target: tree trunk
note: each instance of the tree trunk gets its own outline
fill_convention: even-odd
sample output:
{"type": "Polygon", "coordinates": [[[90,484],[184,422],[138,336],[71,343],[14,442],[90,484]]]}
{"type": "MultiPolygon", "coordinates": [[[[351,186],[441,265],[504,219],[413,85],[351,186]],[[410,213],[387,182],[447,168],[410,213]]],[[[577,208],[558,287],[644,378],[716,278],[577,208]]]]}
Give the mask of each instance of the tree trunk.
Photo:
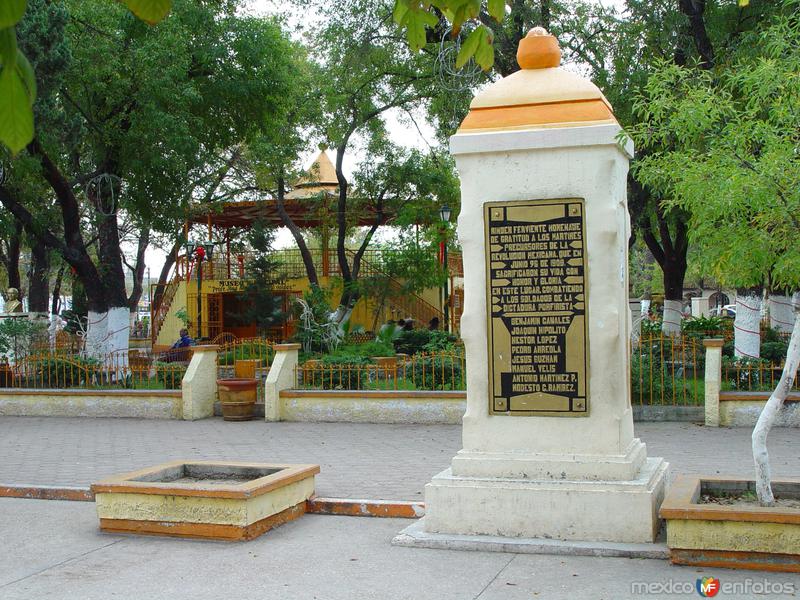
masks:
{"type": "Polygon", "coordinates": [[[52,291],[51,314],[58,315],[60,311],[60,295],[63,278],[66,269],[66,265],[62,263],[58,270],[52,291]]]}
{"type": "MultiPolygon", "coordinates": [[[[277,188],[276,205],[277,211],[284,225],[288,228],[294,239],[298,247],[306,272],[310,284],[312,288],[319,288],[319,281],[317,272],[312,257],[302,233],[300,229],[291,218],[285,208],[285,181],[282,176],[277,179],[278,186],[277,188]]],[[[327,248],[323,248],[323,252],[327,252],[327,248]]]]}
{"type": "Polygon", "coordinates": [[[29,282],[28,301],[28,310],[31,312],[44,313],[48,313],[49,303],[50,299],[49,294],[49,284],[50,256],[49,251],[45,244],[39,240],[33,239],[31,242],[31,266],[29,282]]]}
{"type": "Polygon", "coordinates": [[[129,302],[126,291],[116,207],[111,206],[107,199],[101,194],[92,200],[98,211],[98,269],[100,276],[100,285],[104,290],[108,304],[105,313],[105,338],[103,342],[104,347],[98,347],[97,351],[105,355],[114,356],[114,362],[120,362],[122,356],[127,355],[130,329],[129,302]]]}
{"type": "Polygon", "coordinates": [[[133,327],[135,323],[138,310],[138,305],[141,299],[143,292],[143,279],[146,267],[145,256],[146,250],[149,245],[150,237],[150,230],[145,228],[140,233],[137,245],[137,251],[132,271],[133,285],[131,293],[128,298],[129,316],[129,326],[133,327]]]}
{"type": "Polygon", "coordinates": [[[797,371],[800,366],[800,292],[794,294],[793,302],[794,306],[794,325],[783,371],[780,380],[761,413],[752,433],[752,447],[755,466],[756,488],[759,503],[763,506],[774,506],[774,498],[771,487],[771,472],[767,444],[767,437],[793,384],[797,371]]]}
{"type": "Polygon", "coordinates": [[[781,293],[770,293],[768,297],[768,308],[771,328],[782,333],[788,333],[792,332],[794,319],[791,297],[781,293]]]}
{"type": "Polygon", "coordinates": [[[760,330],[762,290],[759,288],[737,290],[736,307],[736,315],[734,323],[734,337],[735,357],[740,358],[749,358],[756,359],[760,357],[760,330]]]}
{"type": "Polygon", "coordinates": [[[4,265],[7,271],[8,287],[17,289],[20,293],[20,298],[22,297],[21,280],[19,265],[21,246],[21,241],[23,226],[19,220],[15,218],[14,230],[9,237],[7,244],[7,248],[4,254],[4,265]]]}

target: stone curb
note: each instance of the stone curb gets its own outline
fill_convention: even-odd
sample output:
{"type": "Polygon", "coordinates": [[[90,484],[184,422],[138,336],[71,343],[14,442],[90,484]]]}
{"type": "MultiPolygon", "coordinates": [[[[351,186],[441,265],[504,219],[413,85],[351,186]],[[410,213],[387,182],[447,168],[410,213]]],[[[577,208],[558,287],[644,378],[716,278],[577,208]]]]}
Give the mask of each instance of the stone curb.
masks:
{"type": "Polygon", "coordinates": [[[87,487],[51,486],[12,485],[0,484],[0,497],[22,498],[29,499],[52,500],[83,501],[94,502],[94,493],[87,487]]]}
{"type": "Polygon", "coordinates": [[[393,501],[358,499],[320,498],[314,497],[307,501],[307,512],[315,514],[341,515],[350,516],[417,519],[424,515],[424,503],[409,501],[393,501]]]}
{"type": "MultiPolygon", "coordinates": [[[[312,514],[391,518],[402,518],[415,519],[424,516],[424,503],[411,501],[395,501],[360,499],[326,498],[314,497],[307,501],[306,512],[312,514]]],[[[48,500],[85,501],[94,502],[94,494],[89,487],[49,486],[43,486],[8,484],[0,484],[0,497],[48,500]]]]}

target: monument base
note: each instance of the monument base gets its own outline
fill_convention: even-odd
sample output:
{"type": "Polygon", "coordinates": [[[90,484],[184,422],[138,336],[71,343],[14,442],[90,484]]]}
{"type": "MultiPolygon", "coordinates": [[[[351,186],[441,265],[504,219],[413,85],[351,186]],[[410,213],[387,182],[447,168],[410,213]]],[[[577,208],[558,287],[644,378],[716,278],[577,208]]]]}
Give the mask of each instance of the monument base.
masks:
{"type": "Polygon", "coordinates": [[[568,541],[539,538],[517,538],[482,535],[467,535],[430,533],[425,530],[425,517],[399,532],[392,540],[392,545],[406,547],[446,550],[492,552],[502,552],[520,554],[542,554],[576,556],[611,557],[657,559],[668,559],[670,555],[669,549],[664,542],[663,530],[657,541],[653,543],[639,543],[568,541]]]}
{"type": "Polygon", "coordinates": [[[660,525],[658,511],[664,496],[668,474],[668,464],[662,458],[648,458],[635,479],[621,481],[545,480],[454,476],[450,468],[435,476],[425,489],[426,514],[423,527],[427,533],[591,541],[631,543],[650,543],[656,539],[660,525]]]}

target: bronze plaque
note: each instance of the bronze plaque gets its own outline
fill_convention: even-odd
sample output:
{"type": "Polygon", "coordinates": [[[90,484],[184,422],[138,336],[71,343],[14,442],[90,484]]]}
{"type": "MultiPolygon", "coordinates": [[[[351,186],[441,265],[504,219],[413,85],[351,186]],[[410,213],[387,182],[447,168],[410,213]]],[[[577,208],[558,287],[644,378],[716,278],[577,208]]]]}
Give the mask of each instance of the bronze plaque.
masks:
{"type": "Polygon", "coordinates": [[[488,281],[487,290],[490,414],[530,416],[588,416],[588,351],[584,203],[581,198],[533,201],[491,202],[485,205],[486,256],[488,281]]]}

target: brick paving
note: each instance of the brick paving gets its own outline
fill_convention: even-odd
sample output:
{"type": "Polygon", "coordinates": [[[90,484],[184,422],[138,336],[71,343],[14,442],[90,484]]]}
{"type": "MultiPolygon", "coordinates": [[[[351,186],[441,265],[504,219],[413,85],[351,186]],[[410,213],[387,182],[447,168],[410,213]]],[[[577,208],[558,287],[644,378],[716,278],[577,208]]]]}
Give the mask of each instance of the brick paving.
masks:
{"type": "MultiPolygon", "coordinates": [[[[402,500],[421,500],[424,485],[438,472],[447,467],[460,446],[460,426],[384,425],[379,424],[226,422],[218,418],[194,422],[127,419],[16,417],[0,417],[0,484],[86,486],[102,477],[176,459],[206,459],[320,463],[322,472],[317,479],[317,494],[326,497],[402,500]]],[[[664,456],[671,464],[673,473],[739,474],[748,476],[752,472],[749,428],[708,428],[688,423],[636,423],[637,435],[647,443],[650,456],[664,456]]],[[[775,476],[800,476],[800,456],[797,430],[780,428],[772,430],[769,443],[775,476]]]]}

